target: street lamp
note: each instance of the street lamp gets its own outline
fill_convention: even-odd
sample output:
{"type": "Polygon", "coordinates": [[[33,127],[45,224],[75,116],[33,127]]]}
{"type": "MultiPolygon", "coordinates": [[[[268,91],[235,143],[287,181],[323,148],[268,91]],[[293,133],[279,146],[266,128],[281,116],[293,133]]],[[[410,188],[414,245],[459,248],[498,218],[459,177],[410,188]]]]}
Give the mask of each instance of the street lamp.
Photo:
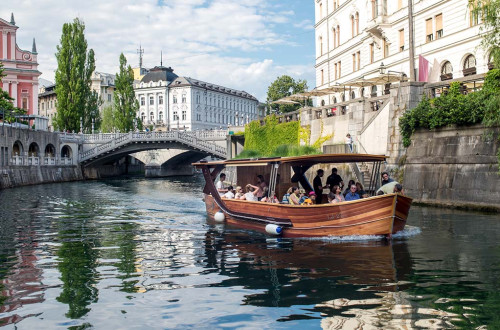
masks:
{"type": "MultiPolygon", "coordinates": [[[[384,75],[386,72],[386,68],[383,63],[382,61],[379,67],[379,71],[380,75],[384,75]]],[[[387,70],[387,74],[393,73],[400,74],[401,76],[401,78],[407,75],[403,72],[395,71],[391,70],[387,70]]]]}

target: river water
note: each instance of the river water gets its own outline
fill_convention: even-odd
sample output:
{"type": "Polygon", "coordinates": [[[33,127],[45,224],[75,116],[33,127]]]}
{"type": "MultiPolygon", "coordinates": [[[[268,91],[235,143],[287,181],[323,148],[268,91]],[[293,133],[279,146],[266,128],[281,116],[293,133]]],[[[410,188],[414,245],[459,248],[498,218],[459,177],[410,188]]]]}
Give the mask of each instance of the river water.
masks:
{"type": "Polygon", "coordinates": [[[297,328],[305,329],[400,328],[500,328],[500,291],[500,216],[412,206],[407,229],[390,243],[377,238],[349,239],[282,239],[230,228],[207,221],[202,200],[202,177],[149,180],[139,178],[33,186],[0,191],[0,327],[23,329],[147,329],[202,329],[211,328],[274,329],[297,328]]]}

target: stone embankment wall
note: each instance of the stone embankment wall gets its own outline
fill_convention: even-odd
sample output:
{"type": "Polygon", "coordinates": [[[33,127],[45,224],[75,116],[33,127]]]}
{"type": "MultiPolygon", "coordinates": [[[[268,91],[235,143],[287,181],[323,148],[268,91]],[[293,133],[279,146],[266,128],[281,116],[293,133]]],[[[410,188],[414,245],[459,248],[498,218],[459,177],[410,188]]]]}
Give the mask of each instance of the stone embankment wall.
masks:
{"type": "Polygon", "coordinates": [[[497,155],[499,144],[498,139],[500,128],[489,130],[494,134],[486,135],[487,129],[481,126],[462,128],[444,128],[431,131],[421,130],[412,135],[412,144],[407,150],[407,156],[404,171],[404,184],[406,193],[420,203],[475,209],[494,210],[500,211],[500,176],[499,172],[497,155]]]}
{"type": "Polygon", "coordinates": [[[11,126],[0,124],[0,189],[26,185],[32,185],[36,184],[82,180],[83,178],[81,169],[76,161],[78,146],[76,143],[65,141],[56,133],[41,131],[35,131],[30,129],[9,127],[11,126]]]}

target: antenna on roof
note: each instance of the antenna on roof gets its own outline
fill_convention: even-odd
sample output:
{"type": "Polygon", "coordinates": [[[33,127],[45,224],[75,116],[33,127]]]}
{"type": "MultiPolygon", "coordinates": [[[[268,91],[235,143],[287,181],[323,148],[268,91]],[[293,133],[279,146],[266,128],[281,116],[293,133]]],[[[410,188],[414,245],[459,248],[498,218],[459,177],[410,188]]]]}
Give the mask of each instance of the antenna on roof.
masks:
{"type": "Polygon", "coordinates": [[[139,55],[139,64],[140,72],[142,68],[144,49],[141,48],[141,44],[140,43],[140,47],[137,51],[137,52],[139,55]]]}
{"type": "Polygon", "coordinates": [[[162,61],[162,49],[161,51],[161,59],[160,66],[163,66],[162,61]]]}

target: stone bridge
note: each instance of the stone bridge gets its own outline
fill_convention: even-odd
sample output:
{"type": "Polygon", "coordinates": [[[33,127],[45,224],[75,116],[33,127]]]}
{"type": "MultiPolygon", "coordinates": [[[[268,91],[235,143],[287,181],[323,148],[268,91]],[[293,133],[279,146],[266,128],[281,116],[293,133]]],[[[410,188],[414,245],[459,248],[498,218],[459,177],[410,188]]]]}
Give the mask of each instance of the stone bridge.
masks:
{"type": "MultiPolygon", "coordinates": [[[[208,156],[223,159],[227,158],[227,131],[168,131],[166,132],[138,132],[103,134],[80,135],[81,141],[81,146],[78,159],[83,168],[89,173],[94,169],[105,166],[120,160],[125,156],[130,155],[146,164],[146,176],[160,176],[193,174],[190,164],[208,156]],[[159,155],[156,151],[152,155],[152,150],[168,149],[159,155]]],[[[94,174],[89,177],[100,177],[100,174],[94,174]]]]}

